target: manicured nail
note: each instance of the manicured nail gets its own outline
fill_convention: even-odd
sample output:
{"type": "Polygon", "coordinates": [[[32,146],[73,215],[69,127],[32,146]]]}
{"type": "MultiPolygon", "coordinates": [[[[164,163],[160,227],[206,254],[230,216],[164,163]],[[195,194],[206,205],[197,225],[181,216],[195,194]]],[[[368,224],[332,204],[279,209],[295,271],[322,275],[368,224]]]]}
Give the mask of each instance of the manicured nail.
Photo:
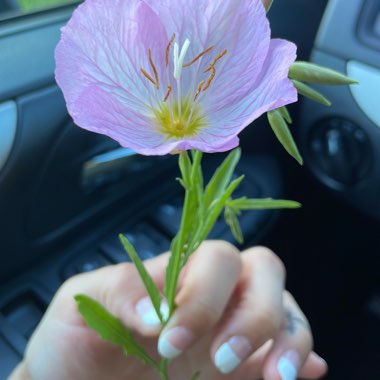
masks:
{"type": "MultiPolygon", "coordinates": [[[[136,305],[136,311],[140,316],[145,325],[152,327],[157,327],[161,326],[161,322],[157,314],[149,297],[143,297],[136,305]]],[[[168,306],[166,302],[162,302],[160,308],[161,314],[165,320],[167,319],[169,314],[169,310],[168,306]]]]}
{"type": "Polygon", "coordinates": [[[192,343],[193,339],[193,334],[187,329],[183,327],[175,327],[165,332],[159,337],[158,344],[158,351],[161,356],[168,359],[172,359],[178,356],[192,343]]]}
{"type": "Polygon", "coordinates": [[[281,356],[278,362],[277,367],[278,372],[281,377],[281,380],[296,380],[298,372],[298,370],[300,366],[300,359],[298,353],[294,351],[287,351],[286,353],[281,356]]]}
{"type": "Polygon", "coordinates": [[[227,374],[231,372],[240,365],[242,361],[246,359],[253,350],[252,346],[247,338],[242,336],[236,336],[231,338],[226,342],[220,346],[215,355],[214,360],[215,365],[221,373],[227,374]]]}

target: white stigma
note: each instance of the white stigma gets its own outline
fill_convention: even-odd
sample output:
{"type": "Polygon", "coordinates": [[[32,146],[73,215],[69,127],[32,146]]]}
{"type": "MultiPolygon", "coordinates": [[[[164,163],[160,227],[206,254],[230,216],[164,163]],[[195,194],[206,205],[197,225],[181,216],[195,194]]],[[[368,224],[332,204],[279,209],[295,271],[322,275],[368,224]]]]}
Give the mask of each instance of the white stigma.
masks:
{"type": "Polygon", "coordinates": [[[185,58],[189,48],[190,44],[190,43],[189,39],[186,39],[179,54],[179,46],[177,42],[174,43],[174,79],[179,80],[181,76],[183,66],[185,58]]]}

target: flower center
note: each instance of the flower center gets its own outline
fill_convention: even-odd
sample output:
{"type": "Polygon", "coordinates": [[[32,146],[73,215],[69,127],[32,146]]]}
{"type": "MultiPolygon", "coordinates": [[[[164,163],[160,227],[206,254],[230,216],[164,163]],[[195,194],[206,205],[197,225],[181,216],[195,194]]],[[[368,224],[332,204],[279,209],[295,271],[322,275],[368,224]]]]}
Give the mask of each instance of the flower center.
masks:
{"type": "MultiPolygon", "coordinates": [[[[158,106],[153,109],[154,119],[161,132],[169,137],[182,138],[186,136],[195,136],[199,130],[207,124],[205,115],[199,103],[204,93],[211,87],[216,75],[216,64],[223,56],[227,54],[227,50],[222,50],[203,72],[207,75],[205,79],[200,81],[197,88],[193,94],[182,94],[181,83],[182,69],[191,67],[198,61],[198,69],[203,57],[214,49],[214,45],[209,47],[203,51],[190,61],[185,64],[185,60],[190,44],[190,40],[186,39],[181,49],[175,39],[175,34],[173,34],[166,48],[165,61],[165,65],[167,76],[167,89],[163,99],[157,102],[158,106]],[[172,75],[169,71],[170,52],[173,45],[173,65],[174,69],[172,75]],[[173,78],[176,86],[173,86],[173,78]]],[[[141,72],[146,79],[153,84],[157,92],[158,96],[160,96],[159,90],[163,79],[159,78],[158,71],[153,60],[151,49],[148,49],[148,57],[152,75],[150,74],[145,69],[141,68],[141,72]]]]}
{"type": "Polygon", "coordinates": [[[176,100],[171,106],[166,102],[162,103],[159,108],[154,110],[155,120],[160,129],[161,132],[169,137],[181,138],[195,136],[199,130],[207,124],[201,108],[198,104],[194,106],[192,99],[186,98],[181,100],[182,102],[179,107],[176,100]]]}

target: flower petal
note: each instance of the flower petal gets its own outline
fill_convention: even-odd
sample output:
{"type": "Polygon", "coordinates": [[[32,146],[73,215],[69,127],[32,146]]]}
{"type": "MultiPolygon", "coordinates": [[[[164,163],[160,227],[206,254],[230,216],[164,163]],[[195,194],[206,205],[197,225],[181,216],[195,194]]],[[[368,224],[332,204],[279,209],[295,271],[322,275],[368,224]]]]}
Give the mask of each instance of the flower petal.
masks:
{"type": "Polygon", "coordinates": [[[208,80],[209,74],[203,72],[220,52],[227,48],[228,54],[216,65],[217,71],[217,78],[203,98],[210,98],[208,92],[213,88],[212,96],[216,96],[216,101],[224,100],[218,95],[220,88],[229,88],[231,95],[239,88],[241,97],[246,81],[244,75],[248,75],[254,79],[261,70],[269,47],[270,37],[270,30],[264,7],[261,0],[237,0],[233,1],[197,0],[179,0],[175,1],[167,0],[145,0],[165,22],[165,26],[168,34],[175,33],[181,45],[186,38],[189,38],[191,43],[188,56],[190,60],[209,47],[214,46],[213,50],[188,69],[183,70],[183,93],[192,96],[201,80],[208,80]]]}
{"type": "MultiPolygon", "coordinates": [[[[271,41],[269,52],[259,77],[251,83],[251,92],[239,101],[233,97],[230,101],[227,94],[225,101],[221,105],[216,102],[205,112],[209,117],[208,121],[211,127],[203,130],[199,137],[206,135],[219,136],[220,141],[229,139],[237,134],[261,115],[266,112],[297,101],[297,91],[294,86],[288,78],[289,67],[294,61],[296,57],[296,45],[285,40],[275,39],[271,41]]],[[[250,81],[250,78],[246,78],[246,82],[250,81]]]]}
{"type": "MultiPolygon", "coordinates": [[[[144,68],[154,76],[148,57],[148,49],[151,49],[153,58],[158,71],[159,76],[163,77],[165,50],[168,40],[165,30],[158,17],[147,4],[138,0],[88,0],[77,8],[67,26],[62,29],[62,36],[56,50],[56,79],[63,91],[69,112],[73,114],[74,109],[78,111],[78,98],[82,103],[84,94],[89,94],[88,88],[97,89],[92,97],[96,94],[108,93],[111,98],[117,99],[125,108],[120,111],[126,114],[139,112],[146,115],[150,108],[159,98],[163,97],[166,90],[163,85],[157,97],[155,87],[141,74],[140,67],[144,68]]],[[[94,99],[104,113],[109,114],[105,108],[98,100],[94,99]]],[[[93,130],[91,125],[78,124],[83,128],[93,130]]],[[[82,115],[82,119],[86,120],[91,115],[82,115]]],[[[116,127],[108,124],[110,129],[116,127]]]]}

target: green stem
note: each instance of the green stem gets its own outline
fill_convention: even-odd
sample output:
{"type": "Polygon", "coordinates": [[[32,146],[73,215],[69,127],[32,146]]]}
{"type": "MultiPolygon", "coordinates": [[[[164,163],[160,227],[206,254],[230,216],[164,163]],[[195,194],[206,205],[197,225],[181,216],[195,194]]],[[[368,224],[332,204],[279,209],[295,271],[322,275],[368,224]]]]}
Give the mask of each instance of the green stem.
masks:
{"type": "Polygon", "coordinates": [[[160,363],[160,372],[159,370],[160,375],[163,380],[169,380],[168,368],[169,360],[167,359],[162,359],[160,363]]]}

